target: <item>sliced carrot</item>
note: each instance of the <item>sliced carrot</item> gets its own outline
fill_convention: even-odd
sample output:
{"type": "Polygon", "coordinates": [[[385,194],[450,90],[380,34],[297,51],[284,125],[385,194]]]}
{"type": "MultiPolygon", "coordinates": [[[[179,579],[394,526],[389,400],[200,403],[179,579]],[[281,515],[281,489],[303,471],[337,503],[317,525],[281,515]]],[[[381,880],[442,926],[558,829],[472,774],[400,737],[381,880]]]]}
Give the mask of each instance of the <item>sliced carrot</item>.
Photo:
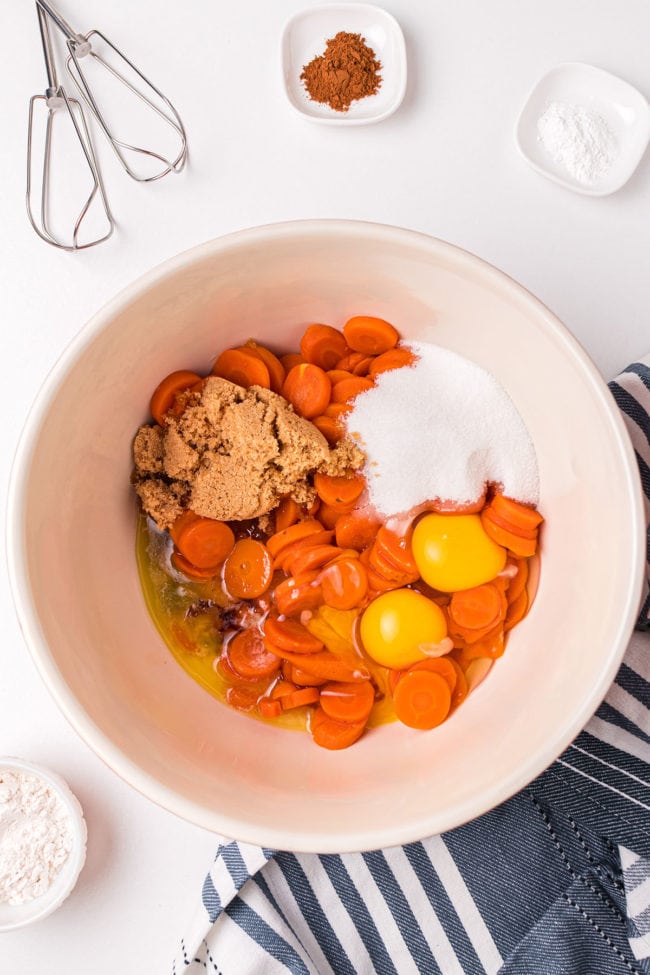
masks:
{"type": "Polygon", "coordinates": [[[320,702],[322,710],[330,717],[342,722],[355,724],[359,722],[366,722],[374,705],[375,695],[373,685],[367,680],[366,682],[334,682],[326,684],[320,691],[320,702]]]}
{"type": "Polygon", "coordinates": [[[150,403],[150,412],[157,424],[163,426],[165,422],[165,414],[174,406],[177,394],[190,388],[197,383],[201,381],[201,377],[196,373],[186,370],[177,370],[165,377],[158,385],[152,395],[150,403]]]}
{"type": "Polygon", "coordinates": [[[360,551],[372,544],[379,528],[380,522],[370,515],[361,513],[357,513],[353,511],[337,520],[335,529],[337,545],[344,548],[352,548],[360,551]]]}
{"type": "Polygon", "coordinates": [[[529,529],[520,527],[513,524],[496,511],[493,505],[489,504],[485,510],[486,517],[489,517],[494,524],[499,527],[518,537],[530,540],[534,540],[538,538],[538,533],[537,529],[529,529]]]}
{"type": "Polygon", "coordinates": [[[274,561],[274,568],[286,572],[286,567],[297,553],[313,547],[330,544],[333,540],[334,534],[333,530],[323,531],[321,525],[321,530],[299,539],[285,547],[282,548],[274,561]]]}
{"type": "Polygon", "coordinates": [[[269,587],[273,573],[271,556],[265,545],[260,541],[250,538],[243,538],[236,542],[233,549],[226,559],[223,570],[223,582],[228,594],[235,599],[253,599],[262,595],[269,587]]]}
{"type": "Polygon", "coordinates": [[[248,388],[254,384],[268,389],[272,388],[269,371],[265,363],[250,350],[239,348],[225,350],[216,360],[212,369],[213,374],[244,388],[248,388]]]}
{"type": "Polygon", "coordinates": [[[458,680],[457,671],[452,661],[446,656],[428,659],[419,661],[408,668],[409,671],[420,670],[425,670],[440,674],[446,680],[453,695],[458,680]]]}
{"type": "Polygon", "coordinates": [[[347,558],[339,560],[328,566],[323,570],[320,576],[323,602],[328,606],[340,610],[349,610],[358,607],[368,592],[368,577],[365,569],[358,559],[347,558]]]}
{"type": "Polygon", "coordinates": [[[524,588],[520,593],[509,605],[504,624],[504,629],[507,633],[511,629],[524,618],[528,610],[528,594],[524,588]]]}
{"type": "Polygon", "coordinates": [[[285,696],[293,692],[297,689],[294,683],[286,679],[276,681],[271,690],[271,699],[280,701],[285,696]]]}
{"type": "Polygon", "coordinates": [[[349,404],[343,403],[329,403],[324,412],[325,416],[336,418],[340,420],[345,416],[351,413],[353,407],[349,404]]]}
{"type": "Polygon", "coordinates": [[[314,476],[314,485],[318,495],[322,501],[338,510],[346,508],[357,500],[363,492],[365,485],[365,480],[362,476],[357,474],[350,476],[333,476],[317,472],[314,476]]]}
{"type": "Polygon", "coordinates": [[[306,513],[309,518],[313,518],[318,512],[320,505],[320,499],[315,495],[314,498],[310,505],[306,509],[306,513]]]}
{"type": "Polygon", "coordinates": [[[289,651],[293,653],[312,653],[322,651],[323,643],[298,621],[290,619],[281,620],[273,616],[268,616],[264,623],[264,635],[270,644],[277,648],[289,651]]]}
{"type": "Polygon", "coordinates": [[[507,599],[509,604],[512,604],[526,587],[529,573],[529,567],[527,559],[518,559],[513,563],[517,569],[516,575],[511,580],[507,590],[507,599]]]}
{"type": "Polygon", "coordinates": [[[419,578],[419,571],[412,552],[411,539],[412,534],[410,530],[404,534],[399,534],[389,529],[384,524],[378,530],[374,545],[378,552],[390,563],[405,573],[413,577],[412,582],[419,578]]]}
{"type": "Polygon", "coordinates": [[[235,542],[234,534],[226,523],[216,520],[202,517],[198,517],[186,525],[178,532],[175,540],[177,547],[183,556],[193,565],[199,568],[205,568],[212,567],[222,562],[233,549],[235,542]]]}
{"type": "Polygon", "coordinates": [[[302,668],[296,667],[291,668],[292,679],[295,684],[299,686],[321,686],[327,682],[326,678],[316,677],[310,674],[302,668]]]}
{"type": "Polygon", "coordinates": [[[449,604],[448,611],[451,619],[458,625],[466,629],[481,629],[487,626],[493,626],[505,617],[506,601],[501,589],[492,583],[487,583],[482,585],[453,593],[449,604]]]}
{"type": "Polygon", "coordinates": [[[279,357],[286,374],[297,365],[303,364],[305,361],[301,355],[297,353],[289,353],[279,357]]]}
{"type": "Polygon", "coordinates": [[[300,506],[291,498],[287,496],[282,499],[276,508],[274,514],[274,525],[275,533],[282,531],[300,520],[301,512],[300,506]]]}
{"type": "Polygon", "coordinates": [[[349,513],[353,508],[353,503],[347,507],[335,508],[321,501],[318,513],[318,517],[324,528],[330,530],[334,530],[339,518],[342,514],[349,513]]]}
{"type": "Polygon", "coordinates": [[[379,355],[393,348],[399,340],[399,333],[391,324],[380,318],[365,316],[354,316],[347,321],[343,329],[343,334],[349,347],[355,351],[361,352],[365,355],[379,355]]]}
{"type": "Polygon", "coordinates": [[[257,704],[260,695],[258,691],[243,687],[238,686],[234,687],[229,687],[226,692],[226,700],[229,705],[239,710],[246,711],[253,710],[257,704]]]}
{"type": "Polygon", "coordinates": [[[199,568],[191,563],[179,552],[175,550],[171,556],[171,561],[176,569],[188,578],[194,581],[205,581],[213,578],[220,572],[221,564],[215,566],[203,568],[199,568]]]}
{"type": "Polygon", "coordinates": [[[267,348],[250,339],[246,343],[242,349],[251,353],[261,360],[266,366],[268,370],[270,379],[270,388],[275,392],[281,394],[286,372],[285,368],[279,358],[267,348]]]}
{"type": "Polygon", "coordinates": [[[280,583],[274,590],[273,595],[278,612],[282,615],[289,616],[299,615],[305,610],[316,610],[322,603],[322,593],[318,578],[318,572],[308,572],[299,576],[290,578],[280,583]]]}
{"type": "Polygon", "coordinates": [[[333,386],[338,382],[347,379],[354,378],[354,373],[344,369],[335,368],[327,371],[328,378],[333,386]]]}
{"type": "Polygon", "coordinates": [[[426,510],[438,513],[447,514],[468,514],[481,512],[485,506],[486,497],[484,493],[482,496],[474,501],[460,502],[454,500],[436,499],[430,500],[426,502],[426,510]]]}
{"type": "Polygon", "coordinates": [[[446,658],[453,667],[456,672],[456,684],[452,693],[451,702],[452,709],[457,707],[466,699],[468,692],[468,683],[465,674],[463,670],[456,660],[448,656],[446,658]]]}
{"type": "Polygon", "coordinates": [[[171,537],[176,545],[178,538],[188,525],[198,520],[200,516],[190,509],[185,509],[168,531],[171,537]]]}
{"type": "Polygon", "coordinates": [[[337,681],[352,682],[368,680],[371,674],[360,660],[358,666],[353,666],[340,659],[328,650],[323,650],[316,653],[306,654],[295,653],[278,647],[273,647],[268,641],[266,646],[283,659],[302,671],[315,677],[322,678],[328,681],[337,681]]]}
{"type": "Polygon", "coordinates": [[[333,369],[336,364],[348,351],[346,340],[340,331],[330,326],[322,324],[312,324],[305,330],[300,343],[300,354],[306,362],[314,364],[325,370],[333,369]]]}
{"type": "Polygon", "coordinates": [[[313,418],[311,421],[322,434],[330,445],[333,446],[343,438],[345,431],[341,424],[336,418],[325,415],[321,415],[313,418]]]}
{"type": "Polygon", "coordinates": [[[346,354],[336,365],[337,369],[346,371],[354,375],[353,369],[360,363],[364,361],[367,357],[363,352],[351,351],[346,354]]]}
{"type": "Polygon", "coordinates": [[[374,385],[372,381],[364,377],[360,377],[354,376],[353,378],[340,381],[331,388],[331,398],[334,403],[347,403],[361,393],[366,391],[372,389],[374,385]]]}
{"type": "Polygon", "coordinates": [[[448,715],[451,705],[451,693],[448,682],[440,674],[429,671],[411,669],[400,678],[393,693],[393,704],[396,715],[403,724],[416,729],[430,729],[442,723],[448,715]]]}
{"type": "Polygon", "coordinates": [[[285,571],[294,576],[299,575],[304,572],[320,568],[331,561],[338,555],[342,553],[342,550],[332,545],[324,545],[306,548],[298,552],[289,560],[285,562],[286,567],[285,571]]]}
{"type": "Polygon", "coordinates": [[[259,631],[253,628],[238,632],[228,644],[226,652],[228,660],[234,671],[246,679],[269,677],[276,674],[280,667],[280,659],[265,647],[263,637],[259,631]]]}
{"type": "Polygon", "coordinates": [[[400,587],[402,582],[388,579],[374,569],[370,564],[370,549],[366,549],[360,553],[359,561],[366,569],[368,579],[369,591],[372,593],[379,593],[389,591],[400,587]]]}
{"type": "Polygon", "coordinates": [[[281,550],[290,544],[298,540],[317,533],[322,532],[323,528],[320,522],[314,519],[310,519],[290,526],[276,533],[269,538],[266,544],[269,551],[272,557],[276,558],[281,550]]]}
{"type": "Polygon", "coordinates": [[[391,349],[377,356],[372,362],[370,366],[368,375],[373,377],[383,372],[406,367],[413,365],[417,358],[410,349],[403,347],[391,349]]]}
{"type": "Polygon", "coordinates": [[[494,512],[511,524],[513,532],[519,529],[528,530],[537,530],[544,519],[535,508],[512,499],[498,492],[493,498],[490,505],[494,512]]]}
{"type": "Polygon", "coordinates": [[[506,548],[518,557],[530,557],[534,555],[537,547],[537,543],[536,539],[526,539],[498,526],[490,516],[488,507],[482,511],[480,516],[483,527],[485,531],[493,541],[506,548]]]}
{"type": "Polygon", "coordinates": [[[404,586],[414,582],[419,578],[419,572],[416,568],[411,570],[402,566],[398,566],[382,547],[375,544],[368,550],[368,564],[371,569],[381,577],[386,580],[394,583],[398,586],[404,586]]]}
{"type": "Polygon", "coordinates": [[[282,706],[279,700],[272,700],[264,698],[258,702],[258,707],[261,715],[266,718],[277,718],[282,712],[282,706]]]}
{"type": "Polygon", "coordinates": [[[311,732],[314,742],[320,746],[332,750],[338,750],[346,748],[355,743],[361,736],[365,729],[366,722],[362,721],[355,723],[342,722],[328,716],[322,707],[317,707],[311,717],[311,732]]]}
{"type": "Polygon", "coordinates": [[[491,659],[495,659],[502,656],[505,648],[504,633],[503,625],[500,624],[490,632],[492,633],[473,643],[469,643],[456,651],[458,661],[462,667],[466,667],[471,660],[481,657],[486,657],[491,659]]]}
{"type": "Polygon", "coordinates": [[[319,690],[315,687],[303,687],[295,691],[282,697],[281,702],[282,710],[284,711],[315,703],[319,700],[320,694],[319,690]]]}
{"type": "Polygon", "coordinates": [[[331,383],[324,370],[310,362],[293,367],[287,375],[283,385],[282,394],[292,404],[297,414],[307,419],[322,415],[330,401],[332,389],[331,383]]]}
{"type": "Polygon", "coordinates": [[[374,360],[375,356],[366,356],[358,363],[353,367],[353,374],[356,376],[363,377],[368,376],[370,368],[374,360]]]}

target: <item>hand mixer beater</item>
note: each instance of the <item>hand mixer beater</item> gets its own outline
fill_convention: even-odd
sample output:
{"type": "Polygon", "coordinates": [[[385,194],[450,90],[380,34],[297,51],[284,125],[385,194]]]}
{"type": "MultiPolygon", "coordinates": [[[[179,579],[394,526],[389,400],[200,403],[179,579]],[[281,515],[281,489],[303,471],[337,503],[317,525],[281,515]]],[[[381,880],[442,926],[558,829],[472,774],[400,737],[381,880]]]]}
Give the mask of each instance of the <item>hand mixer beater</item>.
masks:
{"type": "MultiPolygon", "coordinates": [[[[32,225],[41,238],[53,245],[68,250],[78,250],[93,246],[111,236],[114,224],[83,109],[87,108],[108,140],[125,172],[138,182],[151,182],[183,169],[187,158],[187,138],[180,116],[168,98],[100,31],[93,29],[84,35],[76,32],[48,0],[36,0],[36,4],[48,79],[45,96],[37,95],[30,100],[28,139],[27,209],[32,225]],[[72,231],[59,229],[51,214],[57,179],[59,188],[66,177],[65,166],[59,171],[52,161],[55,126],[58,119],[66,122],[67,133],[75,136],[76,155],[81,159],[86,177],[90,174],[90,186],[75,216],[72,231]],[[67,45],[66,70],[81,100],[70,98],[58,80],[48,21],[56,25],[67,45]],[[36,110],[43,102],[47,111],[39,194],[35,189],[36,110]]],[[[79,180],[69,180],[77,190],[79,180]]],[[[61,188],[70,193],[69,185],[61,188]]]]}

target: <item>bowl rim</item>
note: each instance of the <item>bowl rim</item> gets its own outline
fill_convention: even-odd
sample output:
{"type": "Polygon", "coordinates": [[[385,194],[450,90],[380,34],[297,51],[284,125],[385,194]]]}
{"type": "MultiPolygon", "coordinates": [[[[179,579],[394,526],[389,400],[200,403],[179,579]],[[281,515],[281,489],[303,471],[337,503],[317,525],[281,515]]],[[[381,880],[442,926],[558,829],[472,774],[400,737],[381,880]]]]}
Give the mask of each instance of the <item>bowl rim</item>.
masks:
{"type": "Polygon", "coordinates": [[[10,586],[21,631],[38,672],[65,718],[88,746],[114,772],[144,796],[191,823],[221,835],[260,846],[309,853],[341,853],[383,848],[416,841],[457,827],[485,813],[504,802],[542,773],[570,744],[594,714],[615,678],[636,621],[645,575],[645,519],[641,485],[635,455],[624,421],[599,371],[583,347],[547,306],[505,272],[461,247],[422,232],[376,222],[347,219],[306,219],[271,223],[239,230],[198,244],[166,260],[134,280],[100,308],[69,342],[48,373],[29,411],[21,432],[11,469],[6,510],[6,553],[10,586]],[[309,234],[338,238],[342,234],[361,237],[370,233],[376,238],[425,247],[433,254],[453,256],[461,268],[470,268],[479,280],[500,281],[516,304],[543,321],[576,360],[611,422],[612,434],[625,461],[625,481],[635,549],[629,556],[633,570],[624,607],[620,606],[619,621],[608,667],[602,669],[589,694],[560,731],[549,737],[546,748],[479,796],[472,796],[451,810],[426,815],[388,830],[357,829],[342,837],[304,833],[300,837],[275,828],[260,830],[259,825],[231,817],[181,796],[138,765],[98,727],[72,693],[55,663],[31,602],[28,569],[22,538],[26,490],[30,463],[42,422],[69,368],[117,312],[169,275],[210,255],[273,240],[287,240],[309,234]]]}
{"type": "MultiPolygon", "coordinates": [[[[79,801],[66,781],[57,773],[38,763],[14,756],[0,756],[0,773],[5,769],[24,772],[33,775],[47,783],[64,805],[69,815],[73,840],[73,846],[66,861],[52,883],[50,890],[60,886],[55,897],[48,901],[44,895],[16,907],[33,906],[33,913],[0,924],[0,934],[6,932],[27,926],[48,916],[61,906],[74,889],[86,859],[87,827],[82,808],[79,801]]],[[[2,905],[9,908],[13,905],[2,905]]]]}

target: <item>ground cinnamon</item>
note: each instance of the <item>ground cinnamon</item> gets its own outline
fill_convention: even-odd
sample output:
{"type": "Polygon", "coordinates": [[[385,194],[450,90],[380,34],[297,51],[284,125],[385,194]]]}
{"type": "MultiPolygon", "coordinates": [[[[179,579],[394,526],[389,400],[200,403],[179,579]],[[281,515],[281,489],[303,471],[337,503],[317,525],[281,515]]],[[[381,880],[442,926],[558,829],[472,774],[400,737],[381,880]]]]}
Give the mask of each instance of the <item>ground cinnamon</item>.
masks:
{"type": "Polygon", "coordinates": [[[381,65],[374,52],[366,43],[364,38],[359,34],[341,31],[327,41],[324,53],[316,57],[308,64],[304,66],[300,77],[312,101],[328,104],[333,109],[343,112],[348,111],[351,102],[376,94],[381,84],[381,65]]]}

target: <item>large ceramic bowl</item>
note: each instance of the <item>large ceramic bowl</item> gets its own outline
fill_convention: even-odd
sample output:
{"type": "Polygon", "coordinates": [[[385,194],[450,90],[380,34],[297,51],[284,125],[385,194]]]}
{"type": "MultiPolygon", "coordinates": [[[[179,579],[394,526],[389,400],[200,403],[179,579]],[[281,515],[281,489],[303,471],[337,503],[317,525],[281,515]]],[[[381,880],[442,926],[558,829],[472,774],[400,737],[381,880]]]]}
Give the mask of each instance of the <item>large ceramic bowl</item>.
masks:
{"type": "Polygon", "coordinates": [[[558,320],[524,289],[485,262],[446,243],[397,228],[352,222],[318,221],[267,226],[221,238],[184,253],[137,281],[95,316],[63,355],[46,383],[27,422],[14,469],[9,506],[9,553],[13,591],[26,640],[41,674],[64,713],[88,744],[122,777],[154,801],[197,824],[241,840],[298,851],[353,851],[402,843],[455,827],[493,807],[529,782],[558,756],[594,712],[614,677],[634,622],[642,581],[644,529],[634,454],[612,398],[589,358],[558,320]],[[320,321],[340,325],[354,313],[374,314],[392,321],[405,337],[437,343],[480,363],[505,387],[525,420],[538,452],[544,525],[540,584],[531,613],[512,633],[505,655],[463,707],[434,732],[418,732],[395,723],[372,731],[346,752],[330,752],[315,747],[308,735],[265,726],[222,705],[185,674],[165,647],[145,608],[136,569],[134,545],[136,505],[129,481],[133,432],[147,419],[149,394],[163,375],[179,367],[206,371],[220,349],[254,337],[280,350],[294,347],[307,322],[320,321]]]}

